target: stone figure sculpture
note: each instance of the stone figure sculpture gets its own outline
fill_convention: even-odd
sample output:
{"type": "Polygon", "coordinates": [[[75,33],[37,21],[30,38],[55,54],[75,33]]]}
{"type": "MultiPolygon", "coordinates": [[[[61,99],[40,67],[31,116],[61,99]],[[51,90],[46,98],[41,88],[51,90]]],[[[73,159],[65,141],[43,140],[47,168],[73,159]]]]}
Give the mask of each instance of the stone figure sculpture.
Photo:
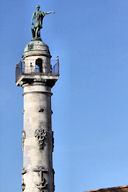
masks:
{"type": "Polygon", "coordinates": [[[33,28],[31,28],[33,41],[35,39],[41,39],[40,36],[40,29],[41,31],[44,16],[52,13],[56,13],[54,12],[46,12],[40,11],[40,7],[41,6],[37,5],[36,10],[33,14],[32,18],[32,22],[31,22],[33,26],[33,28]],[[34,24],[33,21],[33,20],[35,20],[34,24]]]}

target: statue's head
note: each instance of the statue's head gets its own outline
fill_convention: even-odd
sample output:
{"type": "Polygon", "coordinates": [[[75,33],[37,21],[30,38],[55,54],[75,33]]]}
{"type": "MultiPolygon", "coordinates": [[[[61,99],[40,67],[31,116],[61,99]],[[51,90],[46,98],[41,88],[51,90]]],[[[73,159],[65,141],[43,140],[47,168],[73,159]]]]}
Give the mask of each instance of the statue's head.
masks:
{"type": "Polygon", "coordinates": [[[37,4],[36,9],[39,10],[40,8],[39,4],[38,6],[37,4]]]}

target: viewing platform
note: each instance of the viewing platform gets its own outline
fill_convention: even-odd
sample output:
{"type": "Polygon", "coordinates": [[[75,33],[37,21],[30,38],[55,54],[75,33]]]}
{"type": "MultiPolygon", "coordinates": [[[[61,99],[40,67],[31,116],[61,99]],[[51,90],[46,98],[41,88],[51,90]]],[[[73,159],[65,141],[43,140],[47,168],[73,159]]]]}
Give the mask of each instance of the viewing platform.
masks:
{"type": "Polygon", "coordinates": [[[35,65],[34,66],[32,61],[29,66],[25,66],[24,62],[23,60],[19,62],[20,63],[16,65],[15,74],[15,78],[16,84],[17,86],[21,86],[22,84],[26,83],[26,80],[30,82],[30,83],[36,81],[43,81],[48,84],[48,85],[52,87],[58,79],[59,77],[59,57],[58,57],[54,60],[50,60],[50,66],[48,61],[48,63],[44,62],[44,65],[42,59],[37,59],[35,63],[35,65]]]}

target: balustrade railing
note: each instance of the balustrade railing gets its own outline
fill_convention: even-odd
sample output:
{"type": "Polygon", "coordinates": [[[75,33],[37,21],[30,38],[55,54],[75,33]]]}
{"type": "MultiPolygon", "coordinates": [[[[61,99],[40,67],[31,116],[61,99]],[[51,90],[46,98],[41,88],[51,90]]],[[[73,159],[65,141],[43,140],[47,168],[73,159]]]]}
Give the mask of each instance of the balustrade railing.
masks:
{"type": "MultiPolygon", "coordinates": [[[[24,65],[24,61],[20,61],[19,64],[16,65],[15,76],[16,74],[16,81],[18,80],[21,75],[34,75],[38,74],[50,76],[58,76],[59,74],[59,59],[58,56],[56,60],[51,60],[50,66],[49,69],[45,69],[43,66],[43,65],[42,63],[42,68],[37,66],[38,65],[32,66],[31,63],[29,67],[27,67],[24,65]]],[[[46,67],[48,66],[45,63],[46,67]]],[[[49,66],[49,63],[48,64],[49,66]]]]}

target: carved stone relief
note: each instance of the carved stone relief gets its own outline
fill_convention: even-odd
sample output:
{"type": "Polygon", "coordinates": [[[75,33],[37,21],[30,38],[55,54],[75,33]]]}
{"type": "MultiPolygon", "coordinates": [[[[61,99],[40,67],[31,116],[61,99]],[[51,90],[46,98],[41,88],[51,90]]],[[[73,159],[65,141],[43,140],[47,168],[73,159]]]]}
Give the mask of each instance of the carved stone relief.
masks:
{"type": "Polygon", "coordinates": [[[33,169],[33,172],[37,172],[41,175],[40,176],[44,174],[42,173],[48,173],[48,170],[41,166],[40,166],[35,169],[33,169]]]}
{"type": "Polygon", "coordinates": [[[40,150],[42,150],[44,146],[44,144],[46,137],[47,134],[45,130],[43,129],[37,129],[35,132],[35,137],[37,138],[40,150]]]}
{"type": "Polygon", "coordinates": [[[26,186],[24,182],[24,179],[22,179],[22,185],[21,186],[22,192],[24,191],[26,186]]]}
{"type": "Polygon", "coordinates": [[[28,171],[23,168],[21,172],[22,175],[26,174],[27,172],[28,171]]]}
{"type": "Polygon", "coordinates": [[[40,108],[39,111],[40,112],[44,112],[44,108],[40,108]]]}
{"type": "MultiPolygon", "coordinates": [[[[38,113],[39,112],[45,112],[43,111],[48,112],[48,108],[47,108],[44,106],[40,106],[38,113]]],[[[53,113],[52,110],[51,113],[53,113]]]]}
{"type": "Polygon", "coordinates": [[[25,190],[26,184],[25,186],[23,175],[27,173],[27,171],[23,168],[21,172],[22,176],[22,182],[21,189],[22,187],[22,192],[25,190]]]}
{"type": "Polygon", "coordinates": [[[44,167],[38,167],[37,169],[33,169],[34,172],[38,172],[40,177],[40,183],[38,184],[36,184],[36,187],[41,191],[39,192],[43,192],[44,189],[47,189],[48,184],[45,178],[44,177],[44,173],[48,173],[48,170],[43,168],[44,167]]]}
{"type": "Polygon", "coordinates": [[[48,184],[45,178],[42,178],[42,181],[38,184],[36,184],[37,188],[42,192],[43,192],[44,189],[46,189],[48,184]]]}
{"type": "Polygon", "coordinates": [[[22,148],[24,151],[24,142],[26,138],[26,133],[23,129],[22,134],[22,148]]]}

